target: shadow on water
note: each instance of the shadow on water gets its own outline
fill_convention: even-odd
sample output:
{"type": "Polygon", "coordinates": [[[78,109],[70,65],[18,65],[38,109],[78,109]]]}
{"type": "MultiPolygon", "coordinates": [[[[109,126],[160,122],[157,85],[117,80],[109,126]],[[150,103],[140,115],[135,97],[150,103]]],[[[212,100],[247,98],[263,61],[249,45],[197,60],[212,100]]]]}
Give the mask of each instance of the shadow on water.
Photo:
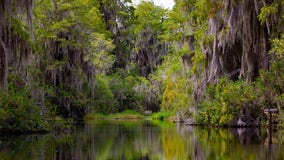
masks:
{"type": "Polygon", "coordinates": [[[194,160],[217,159],[277,159],[284,159],[284,156],[281,150],[284,146],[284,131],[280,130],[272,134],[272,144],[269,143],[269,134],[266,129],[252,128],[233,128],[227,129],[207,128],[176,125],[168,122],[130,121],[93,121],[83,124],[77,125],[74,132],[70,134],[54,135],[37,135],[15,136],[1,136],[0,141],[0,159],[27,160],[39,159],[58,160],[79,160],[83,159],[94,160],[155,160],[190,159],[194,160]]]}

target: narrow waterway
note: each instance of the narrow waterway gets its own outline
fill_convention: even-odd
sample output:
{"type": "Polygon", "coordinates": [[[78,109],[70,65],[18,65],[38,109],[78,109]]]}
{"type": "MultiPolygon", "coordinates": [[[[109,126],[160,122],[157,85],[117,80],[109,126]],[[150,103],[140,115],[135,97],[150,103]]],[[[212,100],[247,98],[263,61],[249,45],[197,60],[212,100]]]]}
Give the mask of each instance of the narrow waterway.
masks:
{"type": "Polygon", "coordinates": [[[204,160],[202,159],[223,160],[227,159],[234,160],[266,160],[271,159],[279,160],[284,159],[284,130],[274,131],[272,135],[272,142],[269,141],[269,132],[265,129],[260,129],[256,128],[252,129],[223,129],[194,127],[178,125],[168,122],[130,121],[92,121],[84,124],[76,125],[74,132],[72,133],[61,134],[56,136],[52,135],[28,135],[20,136],[2,135],[0,139],[0,159],[15,160],[93,160],[146,160],[150,159],[157,160],[204,160]]]}

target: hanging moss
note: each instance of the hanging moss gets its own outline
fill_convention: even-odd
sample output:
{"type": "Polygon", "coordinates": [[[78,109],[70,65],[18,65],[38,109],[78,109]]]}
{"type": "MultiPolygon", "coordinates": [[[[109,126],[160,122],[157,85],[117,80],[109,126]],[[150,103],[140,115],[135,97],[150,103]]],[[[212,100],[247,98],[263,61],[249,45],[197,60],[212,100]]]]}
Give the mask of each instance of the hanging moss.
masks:
{"type": "Polygon", "coordinates": [[[7,88],[8,82],[8,73],[9,75],[8,67],[17,68],[18,72],[27,60],[27,57],[31,54],[31,50],[32,46],[30,38],[32,33],[32,11],[33,5],[32,0],[23,1],[19,0],[12,0],[10,1],[1,1],[0,4],[0,44],[0,48],[1,52],[0,65],[2,69],[0,73],[0,88],[7,88]],[[20,16],[24,14],[26,16],[20,16]]]}

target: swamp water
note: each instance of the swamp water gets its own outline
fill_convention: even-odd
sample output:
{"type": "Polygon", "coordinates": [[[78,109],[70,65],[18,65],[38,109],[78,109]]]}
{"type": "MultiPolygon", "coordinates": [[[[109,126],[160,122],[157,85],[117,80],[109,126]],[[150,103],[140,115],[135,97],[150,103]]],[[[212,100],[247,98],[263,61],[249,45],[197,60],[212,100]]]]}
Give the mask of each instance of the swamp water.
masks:
{"type": "Polygon", "coordinates": [[[274,131],[270,142],[268,131],[265,128],[261,130],[257,128],[253,129],[223,129],[195,127],[174,124],[169,122],[137,121],[93,121],[76,125],[73,133],[57,135],[33,135],[13,136],[1,135],[0,140],[0,160],[4,159],[11,160],[146,160],[150,159],[157,160],[205,160],[209,159],[230,160],[267,160],[272,159],[279,160],[284,159],[284,130],[274,131]]]}

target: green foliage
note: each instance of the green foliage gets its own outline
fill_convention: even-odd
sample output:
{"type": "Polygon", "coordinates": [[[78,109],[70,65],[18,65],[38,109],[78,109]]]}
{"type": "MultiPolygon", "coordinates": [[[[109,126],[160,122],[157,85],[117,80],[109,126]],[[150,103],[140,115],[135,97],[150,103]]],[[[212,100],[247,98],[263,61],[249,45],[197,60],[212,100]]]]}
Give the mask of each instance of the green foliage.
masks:
{"type": "Polygon", "coordinates": [[[66,0],[55,1],[43,0],[36,0],[34,12],[35,16],[35,37],[38,45],[37,50],[40,59],[41,71],[44,78],[43,82],[45,86],[52,88],[52,94],[47,94],[46,98],[47,100],[46,104],[51,105],[56,114],[65,117],[74,117],[78,118],[83,116],[86,112],[93,111],[97,111],[109,113],[117,111],[117,103],[114,98],[104,77],[96,74],[104,74],[109,71],[113,64],[115,59],[110,53],[114,48],[109,32],[105,30],[106,26],[103,20],[100,11],[100,5],[99,1],[87,0],[74,0],[70,1],[66,0]]]}
{"type": "Polygon", "coordinates": [[[87,29],[91,29],[91,32],[101,33],[103,34],[110,35],[105,29],[105,25],[102,20],[97,4],[98,2],[90,0],[71,0],[73,1],[62,0],[54,2],[47,0],[36,0],[35,3],[34,13],[36,18],[35,21],[39,28],[36,29],[36,35],[43,38],[49,38],[53,39],[53,38],[57,39],[58,38],[57,34],[60,32],[65,32],[72,28],[72,27],[76,27],[74,31],[76,32],[77,29],[82,29],[81,35],[87,33],[85,32],[91,33],[87,29]],[[60,14],[64,14],[64,16],[60,16],[60,14]]]}
{"type": "Polygon", "coordinates": [[[84,120],[88,120],[101,119],[105,119],[106,116],[104,114],[98,113],[89,113],[84,116],[84,120]]]}
{"type": "Polygon", "coordinates": [[[204,71],[205,63],[205,57],[202,51],[202,45],[206,43],[211,37],[204,36],[208,28],[208,23],[207,25],[209,10],[211,7],[211,1],[205,0],[200,1],[182,0],[181,1],[177,1],[173,9],[169,14],[169,18],[165,21],[164,26],[166,31],[162,38],[170,44],[173,44],[169,54],[164,57],[163,63],[155,74],[153,80],[160,81],[160,85],[161,109],[169,111],[176,111],[192,107],[194,83],[201,83],[199,82],[193,82],[192,79],[198,80],[198,76],[204,71]],[[186,66],[187,64],[183,63],[183,56],[190,57],[190,66],[186,66]],[[180,47],[176,47],[178,43],[180,47]]]}
{"type": "Polygon", "coordinates": [[[146,110],[148,106],[151,107],[155,107],[152,105],[156,105],[155,98],[151,99],[151,95],[155,97],[155,93],[152,92],[152,88],[150,86],[149,81],[142,77],[129,75],[125,77],[117,74],[113,74],[110,78],[109,85],[116,99],[119,103],[119,111],[123,111],[127,109],[133,110],[141,112],[144,110],[146,110]]]}
{"type": "Polygon", "coordinates": [[[114,96],[114,95],[109,87],[109,79],[106,77],[102,75],[97,75],[96,77],[95,92],[94,103],[94,107],[93,109],[96,114],[97,112],[106,114],[107,113],[113,113],[118,111],[118,103],[114,96]]]}
{"type": "Polygon", "coordinates": [[[242,81],[237,81],[235,82],[226,80],[225,78],[222,78],[218,84],[209,86],[207,89],[207,93],[204,101],[200,104],[196,118],[197,122],[201,124],[215,125],[220,126],[224,126],[231,125],[234,120],[240,116],[247,115],[253,118],[262,117],[261,109],[270,108],[278,108],[279,112],[278,120],[280,125],[283,126],[283,110],[284,110],[283,106],[284,102],[283,95],[284,91],[283,89],[284,83],[283,78],[284,80],[284,63],[283,59],[279,59],[273,63],[268,71],[261,71],[259,78],[252,84],[247,83],[242,81]]]}
{"type": "Polygon", "coordinates": [[[142,119],[145,117],[138,112],[131,110],[125,110],[122,112],[118,113],[109,115],[110,118],[113,119],[142,119]]]}
{"type": "Polygon", "coordinates": [[[189,53],[189,50],[185,49],[182,50],[176,51],[171,51],[174,53],[171,53],[164,57],[164,60],[162,65],[158,68],[157,72],[151,75],[151,81],[155,82],[154,84],[153,82],[155,89],[156,87],[159,92],[159,96],[161,101],[161,110],[164,111],[177,111],[182,109],[191,107],[192,98],[190,97],[191,91],[192,93],[191,83],[189,79],[188,78],[189,73],[190,75],[190,71],[184,70],[184,69],[181,62],[181,57],[189,53]]]}
{"type": "MultiPolygon", "coordinates": [[[[284,83],[284,60],[282,59],[280,60],[278,60],[273,63],[270,68],[269,71],[262,71],[258,80],[258,85],[259,85],[263,86],[259,89],[266,90],[266,92],[271,94],[273,96],[278,95],[282,95],[280,94],[284,93],[284,87],[283,89],[284,83]]],[[[272,96],[271,98],[273,98],[272,96]]]]}
{"type": "Polygon", "coordinates": [[[284,124],[284,118],[283,120],[284,114],[284,97],[283,99],[284,90],[283,85],[284,87],[284,62],[283,58],[280,58],[273,63],[268,71],[262,71],[256,83],[258,90],[261,94],[259,98],[263,108],[278,108],[279,112],[279,123],[282,127],[284,124]]]}
{"type": "Polygon", "coordinates": [[[14,33],[14,34],[18,35],[20,39],[24,40],[26,42],[31,43],[30,40],[31,42],[30,38],[30,34],[28,30],[28,27],[24,25],[22,21],[18,19],[14,18],[12,18],[11,21],[12,21],[11,24],[12,26],[11,27],[14,33]]]}
{"type": "Polygon", "coordinates": [[[59,133],[66,132],[64,133],[69,132],[74,128],[73,124],[74,125],[73,119],[66,119],[59,117],[51,117],[53,118],[49,119],[51,130],[52,128],[52,131],[58,134],[59,133]]]}
{"type": "Polygon", "coordinates": [[[31,98],[31,94],[29,89],[25,87],[23,88],[18,88],[15,86],[11,86],[8,92],[0,92],[0,130],[2,131],[17,132],[31,132],[44,131],[48,130],[48,123],[43,119],[45,118],[40,112],[40,106],[36,106],[36,105],[31,98]]]}
{"type": "Polygon", "coordinates": [[[154,33],[163,29],[163,25],[162,24],[166,16],[166,10],[159,6],[155,6],[153,1],[144,1],[144,0],[140,2],[135,11],[136,21],[134,29],[134,34],[139,34],[140,32],[148,27],[150,27],[154,33]]]}
{"type": "Polygon", "coordinates": [[[106,39],[104,34],[95,33],[94,32],[90,38],[91,40],[89,48],[87,48],[91,51],[86,55],[85,56],[85,61],[91,61],[93,64],[95,68],[96,66],[97,73],[104,73],[109,70],[112,66],[114,62],[115,59],[113,55],[110,54],[110,51],[112,51],[114,47],[112,43],[109,39],[106,39]]]}
{"type": "MultiPolygon", "coordinates": [[[[197,92],[204,92],[199,88],[202,80],[205,76],[206,56],[203,52],[206,47],[212,45],[214,39],[213,35],[208,35],[208,18],[218,18],[218,11],[224,8],[223,1],[201,0],[176,0],[172,11],[154,5],[153,1],[142,0],[136,8],[128,6],[130,0],[126,1],[90,0],[60,0],[56,1],[44,0],[34,0],[34,25],[35,38],[29,32],[34,29],[28,27],[20,15],[12,17],[10,26],[12,31],[3,34],[11,34],[21,41],[22,48],[15,46],[14,50],[30,50],[28,46],[32,46],[31,39],[35,39],[35,54],[31,56],[32,65],[22,65],[23,53],[15,55],[21,58],[9,63],[15,63],[17,67],[13,67],[9,70],[17,70],[18,75],[12,75],[24,80],[13,82],[15,86],[0,95],[0,129],[14,129],[22,131],[45,129],[47,126],[42,115],[40,115],[40,108],[35,105],[39,103],[48,110],[47,116],[51,117],[55,114],[66,117],[82,117],[86,112],[107,114],[126,111],[121,115],[137,115],[128,109],[141,113],[147,110],[157,111],[161,110],[164,112],[153,114],[153,119],[162,119],[169,116],[169,113],[191,108],[197,92]],[[146,75],[158,69],[149,79],[139,77],[139,71],[146,68],[146,75]],[[28,74],[20,73],[28,69],[28,74]],[[183,62],[185,56],[189,62],[183,62]],[[29,79],[30,75],[34,79],[29,79]]],[[[273,16],[281,13],[284,0],[276,0],[262,7],[258,17],[262,25],[266,24],[272,37],[278,37],[271,40],[271,68],[267,71],[261,71],[260,75],[256,82],[251,84],[241,81],[232,82],[222,78],[219,83],[208,87],[204,101],[200,105],[196,116],[197,122],[212,125],[230,125],[236,118],[246,114],[255,117],[260,115],[260,108],[272,107],[280,109],[279,121],[284,124],[283,94],[284,64],[283,60],[284,36],[279,36],[282,31],[273,32],[281,27],[282,21],[276,22],[273,16]]],[[[220,25],[224,33],[228,31],[228,27],[220,25]]],[[[65,122],[59,121],[58,126],[65,122]]]]}
{"type": "Polygon", "coordinates": [[[153,120],[165,120],[170,118],[173,114],[172,112],[165,111],[163,112],[158,112],[151,114],[150,118],[153,120]]]}
{"type": "MultiPolygon", "coordinates": [[[[283,88],[284,84],[283,79],[284,79],[283,72],[284,74],[283,65],[283,36],[279,37],[278,30],[275,35],[272,33],[271,37],[278,37],[271,40],[272,48],[269,53],[271,58],[271,65],[269,71],[261,71],[258,79],[252,84],[244,84],[246,83],[241,81],[233,82],[225,82],[224,79],[214,86],[208,87],[205,100],[201,103],[200,108],[196,117],[198,122],[213,125],[229,125],[234,120],[245,112],[255,113],[250,116],[255,118],[258,116],[263,117],[259,109],[270,108],[278,108],[280,112],[278,119],[281,126],[283,123],[283,88]]],[[[267,27],[273,24],[270,29],[274,29],[282,25],[282,20],[275,22],[272,17],[277,14],[283,16],[281,9],[284,1],[280,0],[277,0],[262,7],[258,18],[263,26],[266,22],[267,27]]],[[[205,40],[204,38],[204,45],[211,41],[205,40]]],[[[198,34],[200,39],[203,33],[198,34]]]]}
{"type": "Polygon", "coordinates": [[[84,118],[85,120],[102,119],[121,119],[125,120],[136,119],[144,119],[144,116],[138,112],[131,110],[125,110],[119,113],[105,114],[87,114],[84,118]]]}
{"type": "Polygon", "coordinates": [[[196,117],[197,123],[204,124],[219,126],[226,126],[231,125],[236,118],[244,115],[248,115],[256,119],[261,113],[260,109],[260,105],[258,103],[258,97],[255,91],[253,86],[243,81],[239,81],[235,82],[226,80],[226,78],[221,78],[219,84],[209,86],[207,90],[207,94],[205,100],[200,104],[198,112],[196,117]]]}
{"type": "Polygon", "coordinates": [[[188,87],[189,83],[189,82],[186,78],[180,77],[179,77],[175,79],[167,79],[163,82],[165,87],[165,89],[162,96],[162,102],[161,104],[162,110],[167,111],[177,111],[181,109],[190,107],[190,97],[187,96],[190,94],[190,88],[188,87]]]}
{"type": "Polygon", "coordinates": [[[110,88],[112,91],[115,97],[115,98],[119,103],[119,111],[122,111],[126,109],[134,109],[134,107],[136,107],[135,103],[136,95],[133,94],[132,89],[132,85],[131,87],[129,83],[127,83],[126,79],[120,76],[120,75],[114,74],[116,75],[112,75],[110,80],[109,83],[110,88]]]}
{"type": "Polygon", "coordinates": [[[274,99],[276,103],[278,110],[279,108],[279,113],[278,117],[279,125],[282,127],[284,127],[284,93],[280,94],[282,95],[277,95],[274,99]]]}
{"type": "Polygon", "coordinates": [[[278,108],[279,112],[279,118],[278,118],[280,126],[284,126],[284,97],[283,99],[284,90],[283,85],[284,87],[284,61],[283,57],[284,41],[283,35],[282,34],[281,38],[277,38],[272,40],[272,49],[270,50],[270,54],[273,59],[273,60],[270,67],[268,71],[262,70],[256,82],[256,86],[258,87],[258,93],[259,91],[261,95],[259,98],[263,108],[278,108]]]}
{"type": "Polygon", "coordinates": [[[279,6],[279,2],[277,1],[274,2],[261,8],[260,15],[259,13],[258,17],[262,25],[264,25],[268,18],[273,14],[277,12],[279,6]]]}
{"type": "MultiPolygon", "coordinates": [[[[108,54],[114,47],[111,40],[109,38],[109,33],[105,29],[105,24],[104,24],[96,2],[89,0],[77,0],[69,1],[63,0],[59,2],[52,2],[48,0],[44,0],[40,1],[36,1],[35,4],[36,28],[36,37],[38,41],[42,42],[46,42],[47,40],[61,42],[61,48],[68,46],[74,48],[81,51],[79,53],[83,55],[85,61],[89,61],[96,67],[98,72],[104,72],[109,69],[112,65],[114,61],[114,57],[108,54]],[[61,37],[60,35],[64,33],[68,33],[71,37],[61,37]],[[57,15],[53,14],[57,13],[57,15]]],[[[51,48],[44,48],[47,53],[51,48]]]]}
{"type": "Polygon", "coordinates": [[[284,58],[284,51],[283,53],[284,45],[284,33],[283,35],[282,33],[281,38],[277,38],[272,40],[272,50],[270,51],[270,55],[271,54],[278,60],[280,60],[284,58]]]}

